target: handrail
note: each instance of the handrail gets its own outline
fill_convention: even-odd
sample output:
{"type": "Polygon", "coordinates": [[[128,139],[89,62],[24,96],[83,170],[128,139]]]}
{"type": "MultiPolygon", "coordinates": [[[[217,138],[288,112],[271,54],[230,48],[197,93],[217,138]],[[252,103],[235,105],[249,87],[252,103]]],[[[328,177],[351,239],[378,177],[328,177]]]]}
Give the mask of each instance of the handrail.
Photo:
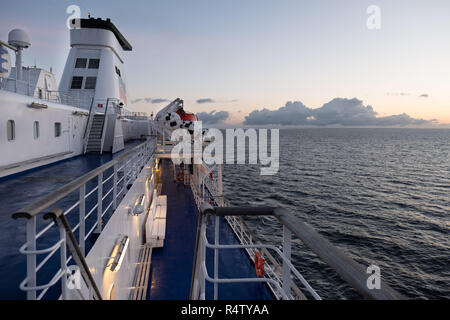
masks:
{"type": "Polygon", "coordinates": [[[278,287],[277,288],[281,294],[284,300],[288,300],[289,299],[285,292],[284,292],[279,284],[279,283],[274,280],[265,278],[241,278],[219,279],[215,279],[210,277],[207,271],[206,263],[204,262],[203,262],[201,267],[202,267],[204,275],[206,280],[213,283],[231,283],[252,282],[263,282],[270,283],[276,287],[278,287]]]}
{"type": "Polygon", "coordinates": [[[367,274],[362,266],[338,249],[311,227],[293,216],[285,209],[280,208],[276,208],[273,215],[308,247],[333,269],[349,284],[366,299],[385,300],[393,300],[402,299],[401,295],[383,281],[382,280],[380,289],[372,290],[367,287],[367,274]]]}
{"type": "MultiPolygon", "coordinates": [[[[213,207],[205,202],[200,208],[200,215],[229,216],[274,216],[283,226],[287,228],[294,234],[308,247],[343,278],[344,280],[366,299],[391,300],[400,299],[404,298],[399,293],[382,281],[380,289],[372,290],[367,287],[367,276],[362,266],[346,255],[318,233],[311,227],[292,215],[287,210],[282,208],[266,207],[213,207]]],[[[196,278],[194,272],[197,272],[196,263],[194,260],[194,267],[192,279],[196,278]]],[[[200,235],[198,230],[197,241],[199,240],[200,235]]],[[[197,258],[197,251],[194,257],[197,258]]],[[[203,219],[199,217],[199,222],[203,219]]],[[[198,247],[196,242],[196,252],[198,247]]]]}
{"type": "MultiPolygon", "coordinates": [[[[217,245],[209,243],[207,239],[206,234],[202,234],[202,239],[206,247],[212,249],[234,249],[245,248],[266,249],[270,249],[276,252],[285,263],[287,263],[292,272],[299,278],[302,283],[308,290],[313,296],[316,300],[321,300],[320,296],[316,292],[306,281],[304,278],[286,257],[278,248],[273,245],[256,244],[248,245],[237,244],[235,245],[217,245]]],[[[277,282],[277,289],[279,286],[277,282]]]]}
{"type": "Polygon", "coordinates": [[[107,122],[107,113],[109,105],[109,103],[111,99],[109,98],[107,98],[105,110],[104,116],[102,124],[101,135],[100,152],[101,155],[103,152],[103,146],[105,138],[105,132],[107,127],[107,123],[105,126],[105,122],[107,122]]]}
{"type": "MultiPolygon", "coordinates": [[[[256,235],[250,229],[242,217],[227,216],[225,219],[239,241],[243,244],[256,244],[261,243],[256,235]]],[[[204,185],[211,195],[202,197],[193,179],[190,179],[190,183],[193,194],[198,207],[202,205],[204,201],[214,200],[218,207],[230,207],[230,202],[222,195],[218,195],[218,189],[214,186],[217,185],[208,179],[202,181],[206,182],[204,185]]],[[[262,248],[261,252],[267,260],[265,263],[267,266],[265,273],[269,278],[274,279],[279,282],[282,281],[285,266],[280,266],[278,262],[266,248],[262,248]]],[[[289,286],[292,290],[292,298],[296,297],[301,300],[305,300],[307,299],[295,282],[291,281],[289,285],[286,282],[286,287],[289,286]]],[[[253,259],[253,257],[257,251],[255,248],[245,248],[249,259],[253,259]]],[[[277,288],[268,283],[269,287],[274,295],[278,297],[281,297],[275,289],[277,288]]],[[[213,181],[217,183],[216,180],[213,181]]]]}
{"type": "Polygon", "coordinates": [[[92,90],[63,91],[49,90],[43,86],[39,86],[36,84],[31,84],[29,80],[30,75],[28,74],[27,80],[18,80],[15,78],[10,77],[1,79],[1,85],[0,89],[6,91],[21,94],[32,98],[55,103],[58,103],[74,107],[84,109],[89,106],[89,102],[93,96],[92,90]]]}
{"type": "Polygon", "coordinates": [[[141,148],[142,148],[142,144],[141,144],[120,155],[116,158],[93,170],[65,185],[59,189],[23,208],[14,213],[12,216],[13,219],[22,218],[30,219],[51,206],[59,200],[72,192],[76,190],[85,183],[94,178],[103,172],[117,164],[141,148]]]}
{"type": "Polygon", "coordinates": [[[83,255],[66,217],[61,209],[57,208],[49,212],[44,215],[45,220],[52,219],[55,224],[59,227],[63,228],[66,234],[68,240],[67,243],[68,246],[74,261],[79,268],[80,268],[80,272],[85,282],[89,289],[92,289],[93,293],[93,297],[97,300],[102,300],[102,297],[83,255]]]}
{"type": "Polygon", "coordinates": [[[198,270],[198,264],[200,263],[199,259],[200,247],[199,249],[201,238],[201,226],[203,223],[204,216],[203,211],[199,206],[199,211],[197,224],[196,237],[195,245],[194,250],[194,256],[192,272],[190,290],[189,296],[189,300],[194,300],[194,290],[195,282],[198,270]]]}
{"type": "Polygon", "coordinates": [[[59,270],[47,284],[30,287],[27,286],[28,279],[26,278],[19,284],[19,288],[24,291],[35,291],[40,290],[47,289],[53,286],[63,277],[65,273],[63,270],[59,270]]]}
{"type": "MultiPolygon", "coordinates": [[[[72,258],[79,267],[86,283],[91,289],[94,285],[87,272],[81,270],[87,269],[83,262],[86,247],[85,242],[94,230],[101,234],[104,215],[112,208],[113,212],[117,209],[117,200],[127,192],[126,184],[137,178],[137,176],[154,153],[156,146],[155,140],[149,139],[105,164],[89,172],[39,200],[25,207],[13,214],[13,219],[26,218],[26,234],[27,242],[18,250],[27,258],[27,275],[19,288],[27,292],[27,299],[33,300],[40,299],[45,295],[49,288],[62,278],[63,273],[67,268],[67,264],[72,258]],[[36,232],[38,214],[49,208],[57,202],[75,191],[79,191],[79,200],[65,211],[52,211],[53,216],[48,213],[44,215],[45,219],[53,218],[53,222],[44,227],[41,231],[36,232]],[[37,273],[49,260],[59,248],[60,254],[60,268],[50,282],[44,285],[37,285],[37,273]],[[55,224],[60,232],[60,241],[48,248],[37,250],[36,240],[55,224]],[[66,217],[75,207],[78,207],[79,222],[73,229],[68,225],[66,217]],[[97,202],[86,215],[86,199],[92,195],[97,190],[97,202]],[[97,210],[97,220],[86,234],[86,219],[97,210]],[[86,185],[94,179],[99,184],[86,194],[86,185]],[[103,190],[103,186],[107,183],[113,179],[112,186],[107,190],[103,190]],[[47,255],[37,265],[37,256],[43,254],[47,255]],[[112,199],[103,208],[103,203],[112,193],[112,199]],[[73,234],[78,229],[79,244],[77,243],[73,234]],[[71,255],[67,260],[66,245],[70,248],[71,255]],[[114,169],[112,174],[103,174],[107,169],[114,169]],[[123,172],[123,177],[118,179],[119,170],[123,172]],[[119,184],[123,185],[119,192],[119,184]],[[41,293],[36,295],[41,289],[41,293]]],[[[62,294],[62,299],[67,298],[67,289],[63,283],[62,294]]],[[[94,293],[96,300],[101,298],[99,294],[94,293]]]]}
{"type": "Polygon", "coordinates": [[[92,110],[94,102],[94,98],[92,98],[90,107],[89,112],[88,121],[87,121],[83,137],[84,140],[86,138],[86,134],[89,126],[91,122],[92,110]]]}
{"type": "MultiPolygon", "coordinates": [[[[245,238],[243,237],[242,230],[240,234],[235,228],[239,225],[241,229],[242,227],[244,233],[247,232],[249,236],[250,243],[261,244],[261,242],[258,238],[249,227],[242,217],[236,217],[228,216],[226,220],[231,227],[241,243],[245,245],[246,243],[243,242],[245,238]]],[[[266,271],[266,272],[269,277],[274,276],[279,278],[279,276],[276,272],[282,273],[283,269],[282,268],[272,255],[266,248],[262,248],[261,251],[264,257],[267,257],[268,261],[266,262],[270,262],[275,270],[273,270],[271,265],[266,271]]],[[[302,300],[306,300],[305,296],[298,287],[295,282],[291,282],[291,287],[293,291],[298,298],[302,300]]],[[[251,258],[250,254],[247,248],[248,253],[251,258]]],[[[223,205],[228,207],[229,205],[223,205]]]]}

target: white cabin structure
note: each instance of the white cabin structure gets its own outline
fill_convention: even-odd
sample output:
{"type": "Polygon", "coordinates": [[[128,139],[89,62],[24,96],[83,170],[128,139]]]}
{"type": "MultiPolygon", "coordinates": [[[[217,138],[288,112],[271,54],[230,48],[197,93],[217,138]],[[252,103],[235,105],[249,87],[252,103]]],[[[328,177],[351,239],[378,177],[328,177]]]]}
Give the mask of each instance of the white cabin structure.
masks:
{"type": "Polygon", "coordinates": [[[128,110],[127,88],[124,69],[125,51],[131,51],[132,47],[110,20],[90,19],[79,19],[78,27],[70,30],[70,49],[59,86],[53,73],[38,67],[22,67],[22,51],[32,45],[28,36],[24,31],[17,29],[10,32],[8,44],[0,41],[0,46],[4,53],[8,48],[16,53],[16,67],[12,67],[8,59],[1,59],[0,78],[0,149],[2,153],[0,160],[0,177],[6,176],[86,153],[117,152],[124,149],[124,143],[128,140],[141,138],[150,134],[150,121],[146,114],[132,112],[128,110]]]}

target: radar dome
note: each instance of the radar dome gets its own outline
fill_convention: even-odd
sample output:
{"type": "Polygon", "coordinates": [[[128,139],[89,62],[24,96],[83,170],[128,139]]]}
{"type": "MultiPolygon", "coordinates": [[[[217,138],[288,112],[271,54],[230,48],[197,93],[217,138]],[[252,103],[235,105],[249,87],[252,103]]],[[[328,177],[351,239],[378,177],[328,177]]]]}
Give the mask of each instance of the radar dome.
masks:
{"type": "Polygon", "coordinates": [[[27,48],[31,46],[30,39],[28,35],[24,30],[19,29],[15,29],[11,31],[10,30],[8,37],[8,43],[13,46],[20,48],[27,48]]]}

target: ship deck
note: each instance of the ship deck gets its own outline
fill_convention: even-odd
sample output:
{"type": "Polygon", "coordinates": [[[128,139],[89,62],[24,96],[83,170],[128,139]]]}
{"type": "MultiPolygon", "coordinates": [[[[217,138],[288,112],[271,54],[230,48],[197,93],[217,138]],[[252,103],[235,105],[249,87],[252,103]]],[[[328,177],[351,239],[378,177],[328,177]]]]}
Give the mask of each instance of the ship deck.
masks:
{"type": "MultiPolygon", "coordinates": [[[[0,274],[9,276],[0,277],[0,299],[25,299],[25,293],[19,289],[19,284],[23,279],[26,272],[26,262],[24,255],[20,254],[18,249],[26,240],[25,224],[12,219],[11,215],[18,210],[32,203],[56,190],[80,176],[110,161],[114,158],[143,142],[139,140],[126,142],[124,151],[114,154],[106,153],[102,155],[82,155],[6,177],[0,179],[0,274]]],[[[76,192],[57,203],[64,209],[79,199],[76,192]]],[[[44,280],[53,275],[54,270],[42,270],[44,280]]],[[[86,204],[88,209],[94,205],[95,199],[91,198],[86,204]]],[[[47,223],[42,219],[38,219],[38,229],[47,223]]],[[[51,299],[57,297],[57,291],[54,296],[49,295],[51,299]]],[[[93,244],[87,241],[88,248],[93,244]]],[[[50,238],[48,244],[54,243],[50,238]]]]}
{"type": "MultiPolygon", "coordinates": [[[[163,159],[162,164],[162,187],[161,194],[167,195],[167,211],[166,234],[163,248],[154,248],[152,254],[149,286],[147,294],[147,298],[151,300],[185,300],[189,298],[197,228],[198,212],[190,187],[173,180],[173,170],[170,160],[163,159]]],[[[243,278],[256,277],[252,263],[244,250],[236,249],[220,250],[219,257],[219,278],[243,278]]],[[[219,300],[271,300],[273,297],[268,287],[261,283],[238,283],[234,284],[219,284],[219,300]]],[[[239,244],[232,230],[223,218],[221,218],[219,236],[221,244],[239,244]]],[[[208,274],[213,275],[213,253],[212,249],[207,249],[207,260],[208,274]]],[[[213,285],[207,282],[206,289],[206,299],[213,299],[213,285]]],[[[214,223],[212,218],[207,230],[214,230],[214,223]]],[[[214,241],[212,232],[207,234],[209,241],[214,241]]]]}

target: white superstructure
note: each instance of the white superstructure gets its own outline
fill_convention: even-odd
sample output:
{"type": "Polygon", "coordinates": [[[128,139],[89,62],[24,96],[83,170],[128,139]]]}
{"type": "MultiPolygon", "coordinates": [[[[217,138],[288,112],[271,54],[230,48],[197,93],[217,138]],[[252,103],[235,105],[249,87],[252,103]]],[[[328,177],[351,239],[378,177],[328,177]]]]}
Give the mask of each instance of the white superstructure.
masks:
{"type": "Polygon", "coordinates": [[[71,46],[59,87],[53,73],[38,67],[22,67],[22,51],[32,45],[29,37],[23,30],[15,29],[9,33],[8,43],[0,42],[2,57],[0,69],[0,149],[3,153],[0,157],[0,177],[6,176],[89,152],[116,152],[122,150],[127,140],[139,138],[150,134],[150,124],[146,115],[130,113],[127,109],[128,103],[126,82],[124,76],[124,52],[133,50],[131,46],[109,19],[91,19],[80,19],[79,27],[70,30],[70,42],[71,46]],[[16,58],[15,68],[9,60],[8,50],[15,52],[16,58]]]}
{"type": "Polygon", "coordinates": [[[123,103],[124,108],[128,105],[126,83],[124,76],[124,51],[131,51],[132,47],[109,20],[92,19],[82,19],[80,23],[81,28],[75,28],[70,30],[70,41],[71,47],[59,87],[59,91],[73,93],[76,95],[80,92],[86,93],[86,100],[83,107],[89,108],[92,97],[98,101],[105,100],[109,98],[116,99],[123,103]]]}

